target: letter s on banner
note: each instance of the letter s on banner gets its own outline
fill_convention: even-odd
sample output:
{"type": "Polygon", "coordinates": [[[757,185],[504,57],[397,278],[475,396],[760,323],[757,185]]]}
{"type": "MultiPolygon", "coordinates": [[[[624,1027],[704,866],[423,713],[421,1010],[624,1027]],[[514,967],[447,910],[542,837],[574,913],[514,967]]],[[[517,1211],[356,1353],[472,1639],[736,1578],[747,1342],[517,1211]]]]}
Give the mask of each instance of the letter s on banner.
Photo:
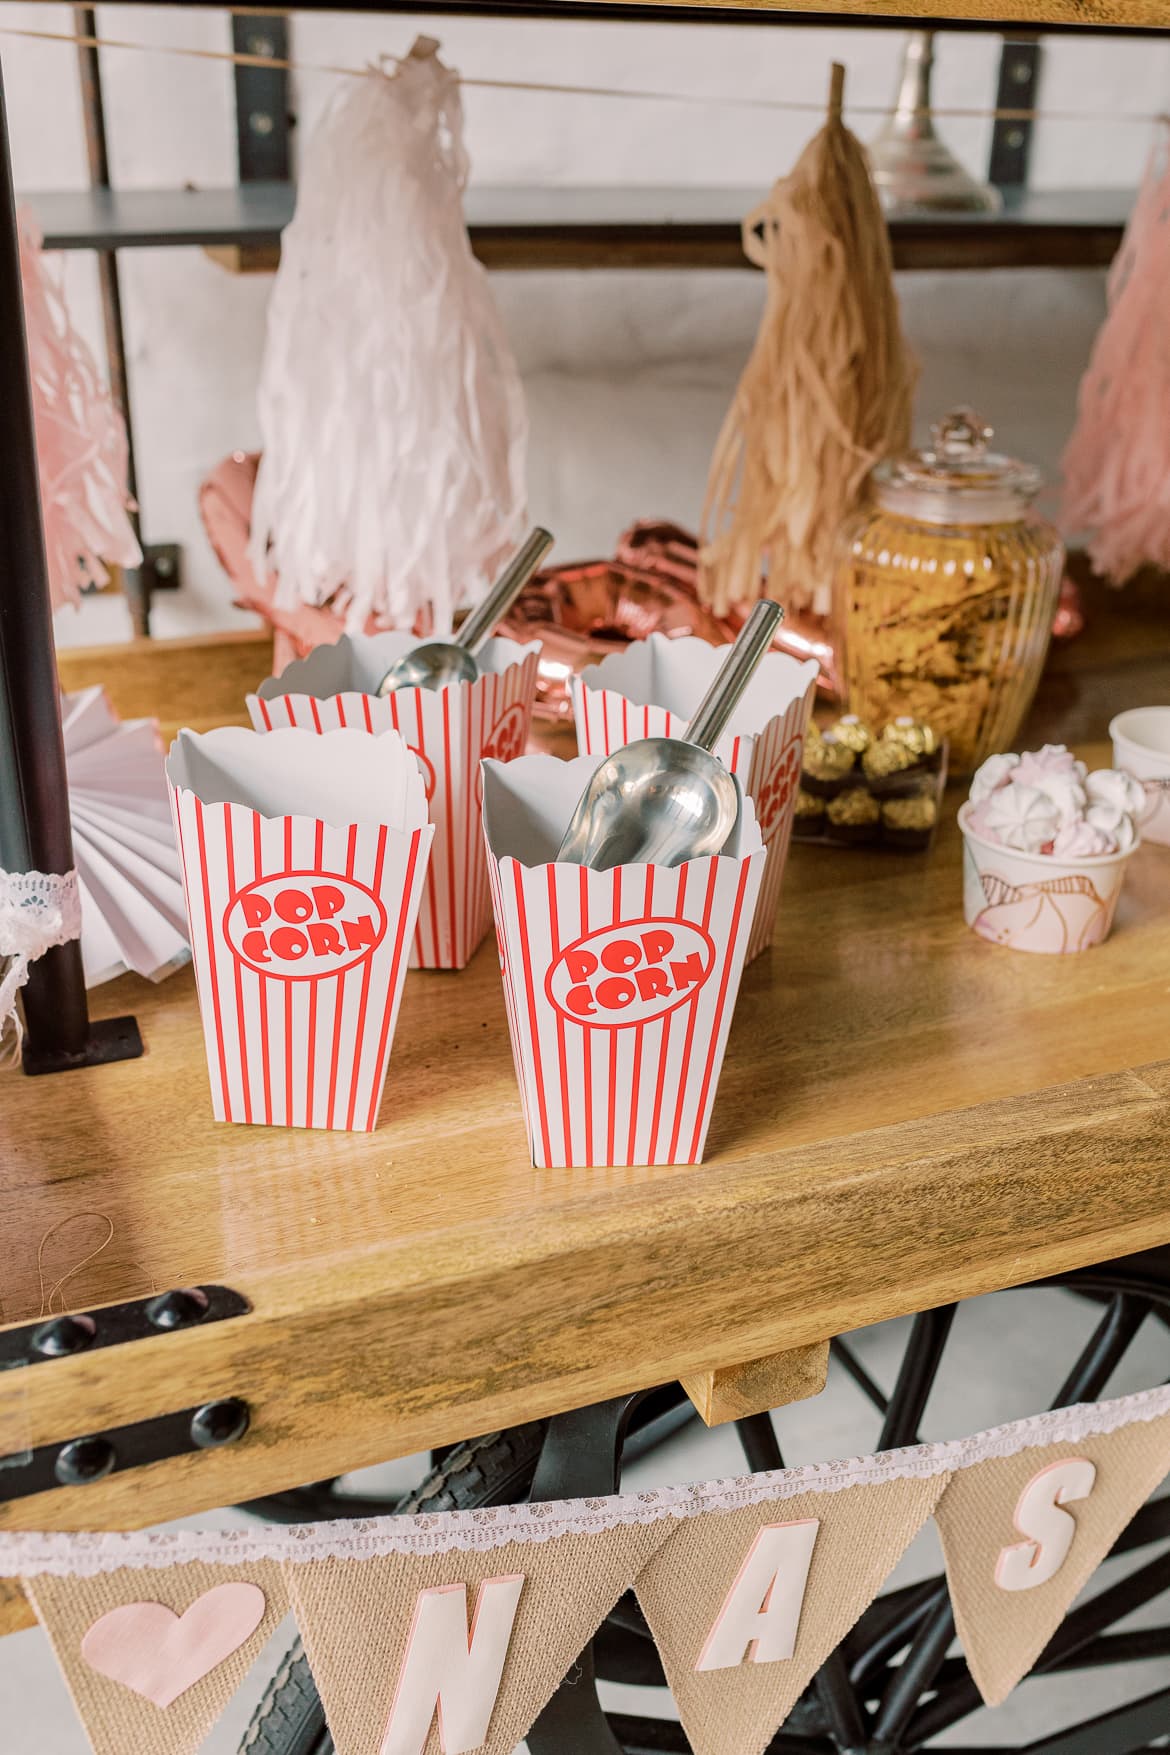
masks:
{"type": "Polygon", "coordinates": [[[380,1755],[423,1755],[436,1713],[442,1755],[462,1755],[481,1748],[487,1736],[502,1677],[525,1575],[517,1574],[487,1579],[480,1585],[469,1636],[467,1618],[467,1586],[461,1583],[421,1591],[417,1597],[410,1633],[380,1755]]]}
{"type": "Polygon", "coordinates": [[[1032,1477],[1022,1491],[1013,1514],[1014,1525],[1027,1540],[1002,1548],[996,1565],[995,1582],[1005,1591],[1026,1591],[1046,1583],[1055,1576],[1068,1557],[1077,1529],[1074,1516],[1060,1508],[1067,1503],[1086,1499],[1094,1487],[1097,1470],[1089,1459],[1072,1457],[1051,1464],[1032,1477]]]}
{"type": "Polygon", "coordinates": [[[760,1664],[793,1657],[812,1555],[820,1525],[818,1518],[764,1526],[758,1533],[744,1563],[725,1600],[694,1668],[701,1672],[737,1667],[747,1660],[760,1664]]]}

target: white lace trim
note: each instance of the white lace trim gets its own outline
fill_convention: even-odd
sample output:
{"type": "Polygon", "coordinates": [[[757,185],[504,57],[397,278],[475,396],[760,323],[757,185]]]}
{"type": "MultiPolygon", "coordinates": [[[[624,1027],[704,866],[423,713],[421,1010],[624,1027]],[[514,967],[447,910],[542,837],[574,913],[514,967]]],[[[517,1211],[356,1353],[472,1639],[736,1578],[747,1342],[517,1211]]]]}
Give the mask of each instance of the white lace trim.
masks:
{"type": "Polygon", "coordinates": [[[12,873],[0,870],[0,967],[0,999],[0,1064],[17,1056],[22,1035],[15,1002],[18,991],[28,981],[29,965],[51,948],[81,937],[81,907],[76,870],[63,875],[34,872],[12,873]]]}
{"type": "Polygon", "coordinates": [[[169,1531],[114,1533],[0,1533],[0,1576],[91,1576],[121,1568],[161,1568],[196,1560],[212,1565],[366,1559],[397,1553],[412,1555],[491,1549],[513,1542],[545,1542],[558,1536],[602,1534],[618,1527],[731,1511],[765,1501],[780,1501],[810,1492],[833,1492],[905,1478],[928,1479],[1030,1448],[1081,1440],[1170,1414],[1170,1385],[1107,1402],[1081,1405],[1027,1418],[964,1439],[790,1469],[606,1497],[469,1511],[224,1531],[169,1531]]]}

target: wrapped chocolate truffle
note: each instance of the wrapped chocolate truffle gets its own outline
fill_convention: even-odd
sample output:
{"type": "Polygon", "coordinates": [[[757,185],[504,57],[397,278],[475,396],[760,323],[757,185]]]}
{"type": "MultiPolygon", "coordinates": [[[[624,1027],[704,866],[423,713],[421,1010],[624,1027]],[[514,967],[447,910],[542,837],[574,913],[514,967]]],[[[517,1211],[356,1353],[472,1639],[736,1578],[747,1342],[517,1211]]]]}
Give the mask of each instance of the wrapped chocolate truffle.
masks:
{"type": "Polygon", "coordinates": [[[878,802],[866,788],[855,785],[828,801],[826,809],[827,834],[830,839],[850,843],[871,842],[877,838],[881,820],[881,808],[878,802]]]}
{"type": "Polygon", "coordinates": [[[900,745],[911,752],[917,758],[926,758],[934,755],[939,748],[938,738],[930,725],[917,721],[907,715],[900,715],[885,726],[882,733],[883,741],[900,745]]]}
{"type": "Polygon", "coordinates": [[[855,752],[838,739],[832,731],[806,740],[804,752],[802,783],[807,791],[825,798],[835,797],[847,784],[855,764],[855,752]]]}
{"type": "Polygon", "coordinates": [[[836,721],[831,730],[831,736],[854,752],[855,756],[862,756],[873,741],[873,734],[868,726],[855,714],[848,714],[836,721]]]}
{"type": "Polygon", "coordinates": [[[908,796],[888,799],[881,806],[882,839],[885,845],[907,851],[921,851],[928,846],[937,822],[937,803],[927,791],[908,796]]]}
{"type": "Polygon", "coordinates": [[[823,840],[840,845],[873,845],[908,851],[926,850],[936,829],[946,770],[946,746],[933,725],[904,714],[884,726],[869,724],[856,715],[845,715],[825,731],[811,723],[806,734],[801,788],[795,805],[793,835],[798,840],[823,840]]]}
{"type": "Polygon", "coordinates": [[[799,839],[822,835],[824,827],[826,812],[826,799],[807,791],[802,786],[797,793],[794,809],[794,832],[799,839]]]}

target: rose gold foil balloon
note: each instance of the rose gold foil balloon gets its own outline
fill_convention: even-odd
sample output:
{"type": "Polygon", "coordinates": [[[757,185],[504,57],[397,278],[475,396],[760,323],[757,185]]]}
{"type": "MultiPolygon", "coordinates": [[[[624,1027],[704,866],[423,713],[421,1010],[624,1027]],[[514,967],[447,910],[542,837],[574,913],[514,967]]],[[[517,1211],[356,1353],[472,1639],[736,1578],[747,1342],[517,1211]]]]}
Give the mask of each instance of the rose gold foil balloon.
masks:
{"type": "Polygon", "coordinates": [[[723,626],[681,585],[615,562],[598,560],[551,568],[535,578],[499,630],[518,641],[540,638],[543,645],[537,689],[536,714],[547,721],[567,721],[571,716],[568,676],[631,642],[658,631],[672,637],[695,634],[717,645],[729,637],[723,626]]]}
{"type": "Polygon", "coordinates": [[[1073,638],[1083,630],[1085,621],[1079,588],[1074,579],[1067,573],[1063,576],[1053,627],[1053,639],[1068,640],[1073,638]]]}
{"type": "MultiPolygon", "coordinates": [[[[300,604],[285,606],[276,603],[277,578],[272,572],[259,580],[248,557],[253,496],[260,455],[236,452],[217,465],[199,489],[199,509],[208,539],[233,587],[236,606],[257,612],[274,630],[274,673],[279,673],[292,659],[306,655],[315,646],[337,642],[345,628],[345,604],[336,597],[322,606],[300,604]]],[[[378,632],[378,624],[370,617],[365,632],[378,632]]],[[[419,628],[418,633],[428,633],[430,628],[419,628]]]]}

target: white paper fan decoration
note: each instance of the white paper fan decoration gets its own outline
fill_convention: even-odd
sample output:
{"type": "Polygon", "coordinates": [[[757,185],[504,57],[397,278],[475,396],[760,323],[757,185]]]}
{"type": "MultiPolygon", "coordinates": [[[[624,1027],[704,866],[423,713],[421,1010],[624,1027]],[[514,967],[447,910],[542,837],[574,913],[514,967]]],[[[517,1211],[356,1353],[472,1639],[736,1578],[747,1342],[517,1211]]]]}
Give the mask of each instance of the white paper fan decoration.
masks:
{"type": "Polygon", "coordinates": [[[63,696],[62,709],[75,865],[78,873],[82,915],[81,947],[86,985],[90,988],[130,970],[157,982],[190,960],[182,883],[164,771],[164,754],[154,720],[119,721],[100,686],[63,696]]]}

